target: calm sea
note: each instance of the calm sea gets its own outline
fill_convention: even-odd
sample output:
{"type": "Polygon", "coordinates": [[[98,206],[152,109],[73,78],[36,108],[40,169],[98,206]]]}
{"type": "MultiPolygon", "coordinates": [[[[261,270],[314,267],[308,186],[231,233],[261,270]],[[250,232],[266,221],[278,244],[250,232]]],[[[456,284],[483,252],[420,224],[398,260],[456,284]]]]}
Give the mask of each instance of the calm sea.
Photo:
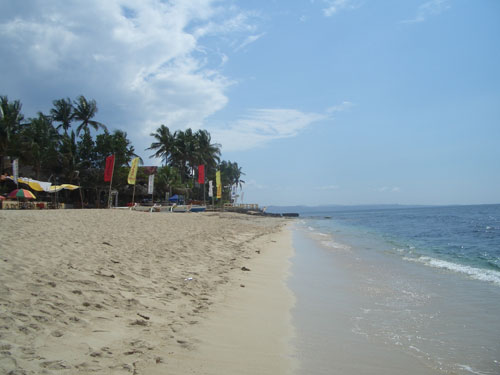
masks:
{"type": "MultiPolygon", "coordinates": [[[[321,346],[314,347],[319,335],[342,336],[346,347],[351,342],[353,351],[364,344],[360,337],[375,348],[385,347],[415,358],[434,374],[500,374],[500,205],[479,205],[414,208],[382,209],[326,209],[322,211],[302,212],[295,236],[296,256],[291,285],[297,295],[296,321],[299,326],[297,344],[303,355],[304,373],[323,362],[324,371],[312,371],[319,374],[327,373],[339,363],[338,357],[333,362],[331,352],[325,342],[335,345],[334,337],[323,338],[321,346]],[[339,310],[338,301],[344,301],[342,308],[346,318],[342,326],[336,326],[332,319],[339,310]],[[307,316],[311,314],[310,306],[315,304],[325,312],[323,323],[318,316],[309,321],[307,316]],[[312,272],[324,282],[314,284],[314,290],[305,286],[315,283],[310,276],[312,272]],[[313,340],[311,333],[319,325],[333,327],[329,334],[325,329],[315,332],[313,340]],[[308,351],[314,354],[314,361],[308,361],[308,351]]],[[[364,352],[371,353],[367,345],[364,352]]]]}
{"type": "Polygon", "coordinates": [[[337,232],[347,236],[357,235],[377,237],[389,246],[383,250],[398,253],[406,260],[421,263],[427,266],[445,269],[466,275],[471,278],[493,283],[500,287],[500,205],[480,205],[476,206],[459,206],[401,209],[328,211],[312,213],[301,213],[312,227],[332,233],[337,232]]]}

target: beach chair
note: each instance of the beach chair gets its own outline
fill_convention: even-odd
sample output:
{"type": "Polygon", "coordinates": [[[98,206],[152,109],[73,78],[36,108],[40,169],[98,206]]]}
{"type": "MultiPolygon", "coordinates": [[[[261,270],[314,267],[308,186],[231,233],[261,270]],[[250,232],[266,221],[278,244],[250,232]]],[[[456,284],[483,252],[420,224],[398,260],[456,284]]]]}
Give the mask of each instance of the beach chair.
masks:
{"type": "Polygon", "coordinates": [[[150,209],[150,212],[160,212],[161,210],[161,204],[158,204],[157,206],[156,202],[150,209]]]}

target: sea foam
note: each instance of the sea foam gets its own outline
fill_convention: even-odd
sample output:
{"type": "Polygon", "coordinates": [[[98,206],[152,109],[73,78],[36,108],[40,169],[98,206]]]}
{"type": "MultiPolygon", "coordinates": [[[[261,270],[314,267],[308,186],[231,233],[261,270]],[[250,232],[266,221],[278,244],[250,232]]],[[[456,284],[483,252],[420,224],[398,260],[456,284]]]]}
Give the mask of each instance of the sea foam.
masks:
{"type": "Polygon", "coordinates": [[[455,263],[430,257],[426,256],[422,256],[418,258],[412,258],[406,257],[403,259],[410,261],[422,263],[428,266],[436,268],[440,268],[459,273],[465,274],[474,279],[484,281],[491,282],[495,284],[500,286],[500,272],[492,270],[478,268],[470,266],[455,263]]]}

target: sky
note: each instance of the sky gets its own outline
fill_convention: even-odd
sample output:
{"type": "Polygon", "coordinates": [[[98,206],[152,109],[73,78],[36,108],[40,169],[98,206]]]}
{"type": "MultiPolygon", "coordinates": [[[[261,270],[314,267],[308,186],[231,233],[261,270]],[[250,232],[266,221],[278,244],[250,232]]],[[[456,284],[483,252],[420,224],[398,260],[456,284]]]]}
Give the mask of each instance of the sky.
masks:
{"type": "Polygon", "coordinates": [[[260,0],[246,1],[224,0],[43,0],[4,0],[0,2],[0,94],[22,101],[25,117],[35,116],[38,111],[49,113],[53,99],[84,97],[96,100],[99,110],[95,119],[114,129],[124,130],[146,165],[160,165],[160,160],[150,159],[151,134],[163,123],[171,129],[207,129],[222,149],[222,159],[238,162],[244,173],[243,202],[263,205],[392,204],[467,204],[500,203],[500,0],[260,0]]]}

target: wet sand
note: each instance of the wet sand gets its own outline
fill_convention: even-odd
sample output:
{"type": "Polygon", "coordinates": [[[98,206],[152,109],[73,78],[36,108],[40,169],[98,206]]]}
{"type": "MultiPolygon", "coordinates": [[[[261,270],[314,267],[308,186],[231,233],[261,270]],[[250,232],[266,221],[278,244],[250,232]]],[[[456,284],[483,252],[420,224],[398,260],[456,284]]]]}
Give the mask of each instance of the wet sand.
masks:
{"type": "Polygon", "coordinates": [[[356,257],[346,249],[331,250],[322,248],[302,230],[296,229],[293,238],[296,253],[292,268],[292,275],[289,284],[296,297],[296,304],[292,312],[294,324],[296,328],[296,337],[293,342],[300,365],[298,374],[308,374],[397,375],[401,374],[416,375],[441,374],[419,359],[387,344],[378,338],[371,337],[358,329],[358,323],[367,299],[360,281],[362,277],[356,263],[356,257]]]}

